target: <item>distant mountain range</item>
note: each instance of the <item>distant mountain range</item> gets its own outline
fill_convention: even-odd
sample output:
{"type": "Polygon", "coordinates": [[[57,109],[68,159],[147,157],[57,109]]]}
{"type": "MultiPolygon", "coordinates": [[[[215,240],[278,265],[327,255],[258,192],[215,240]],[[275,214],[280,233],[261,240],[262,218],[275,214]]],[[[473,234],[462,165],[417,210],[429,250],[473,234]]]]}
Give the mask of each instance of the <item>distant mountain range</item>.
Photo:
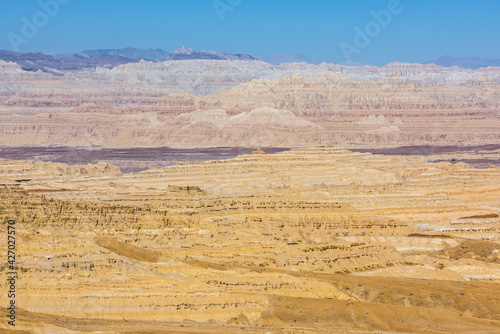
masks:
{"type": "Polygon", "coordinates": [[[459,57],[459,58],[447,55],[431,61],[424,62],[424,64],[435,64],[439,66],[448,67],[455,66],[463,68],[474,69],[488,67],[500,67],[500,59],[494,59],[475,57],[459,57]]]}
{"type": "MultiPolygon", "coordinates": [[[[28,53],[22,53],[0,50],[0,59],[17,63],[25,70],[34,71],[40,70],[57,75],[61,75],[60,71],[76,71],[84,69],[90,69],[98,67],[111,68],[118,65],[136,62],[143,60],[157,62],[172,60],[203,59],[234,60],[260,60],[274,65],[286,63],[304,62],[310,64],[321,64],[321,60],[315,59],[299,53],[295,54],[284,53],[275,55],[263,55],[259,57],[255,57],[247,54],[233,54],[221,52],[207,51],[196,51],[185,46],[181,46],[172,53],[166,51],[161,49],[139,49],[130,47],[119,49],[107,49],[85,50],[78,53],[60,54],[28,53]]],[[[359,66],[363,64],[343,64],[349,66],[359,66]]]]}
{"type": "Polygon", "coordinates": [[[112,68],[119,65],[136,62],[144,60],[157,62],[171,60],[202,59],[237,60],[259,60],[256,58],[246,54],[231,54],[222,52],[206,51],[195,51],[182,45],[173,54],[160,49],[137,49],[133,48],[88,50],[72,54],[56,54],[52,55],[41,53],[22,53],[0,50],[0,60],[17,63],[22,69],[30,71],[36,71],[41,70],[56,75],[61,75],[68,71],[77,71],[85,69],[94,69],[97,67],[112,68]]]}
{"type": "MultiPolygon", "coordinates": [[[[260,60],[274,65],[286,63],[304,62],[310,64],[319,64],[323,61],[311,58],[303,54],[291,54],[285,53],[274,55],[263,55],[258,58],[247,54],[232,54],[223,52],[207,51],[196,51],[182,45],[172,53],[159,49],[139,49],[130,47],[119,49],[107,49],[85,50],[79,53],[65,54],[23,53],[0,50],[0,60],[15,62],[25,70],[32,71],[42,71],[57,75],[62,75],[68,71],[77,71],[99,67],[112,68],[119,65],[137,62],[143,60],[157,62],[172,60],[206,59],[229,60],[260,60]]],[[[450,56],[444,56],[437,59],[425,62],[422,64],[434,64],[445,67],[457,66],[463,68],[474,69],[491,66],[500,67],[500,59],[493,59],[474,57],[464,57],[458,58],[450,56]]],[[[354,66],[361,66],[364,64],[354,63],[343,63],[339,65],[354,66]]]]}
{"type": "Polygon", "coordinates": [[[40,52],[36,53],[22,53],[7,51],[0,51],[0,60],[17,63],[22,69],[29,71],[36,71],[41,70],[56,75],[61,75],[66,71],[78,71],[84,69],[90,69],[98,67],[112,68],[118,65],[139,61],[126,58],[106,55],[101,55],[93,57],[89,57],[81,54],[74,54],[70,57],[66,57],[61,59],[40,52]]]}
{"type": "Polygon", "coordinates": [[[247,54],[231,54],[222,52],[206,51],[196,51],[184,46],[179,47],[173,54],[168,56],[166,60],[175,60],[198,59],[209,59],[232,60],[259,60],[254,57],[247,54]]]}
{"type": "Polygon", "coordinates": [[[81,54],[84,54],[90,57],[94,57],[104,55],[128,58],[129,59],[142,59],[156,62],[165,61],[172,54],[162,49],[140,49],[128,47],[121,49],[108,49],[88,50],[82,51],[81,54]]]}
{"type": "Polygon", "coordinates": [[[202,59],[242,60],[259,60],[256,58],[246,54],[233,54],[221,52],[207,51],[195,51],[185,46],[180,46],[173,54],[161,49],[138,49],[134,48],[112,49],[86,50],[79,53],[92,57],[105,55],[128,58],[134,60],[145,60],[157,62],[171,60],[202,59]]]}

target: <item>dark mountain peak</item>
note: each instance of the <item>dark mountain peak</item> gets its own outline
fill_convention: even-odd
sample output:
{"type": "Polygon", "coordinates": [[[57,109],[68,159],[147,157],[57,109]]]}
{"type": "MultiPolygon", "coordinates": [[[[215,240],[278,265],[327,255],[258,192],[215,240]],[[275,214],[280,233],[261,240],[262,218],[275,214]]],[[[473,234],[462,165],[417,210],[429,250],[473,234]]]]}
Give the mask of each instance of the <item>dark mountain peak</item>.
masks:
{"type": "Polygon", "coordinates": [[[4,52],[0,52],[0,59],[6,61],[15,62],[23,69],[29,71],[37,71],[39,70],[56,75],[62,75],[61,71],[78,71],[86,69],[94,69],[97,67],[102,67],[111,68],[123,64],[134,62],[137,61],[122,57],[107,55],[102,55],[94,57],[90,57],[80,54],[61,55],[61,57],[55,58],[51,56],[40,52],[32,53],[22,53],[8,51],[4,52]]]}
{"type": "Polygon", "coordinates": [[[44,54],[40,52],[34,53],[22,53],[10,51],[0,51],[0,59],[7,61],[15,62],[19,64],[27,62],[47,62],[58,61],[51,56],[44,54]]]}

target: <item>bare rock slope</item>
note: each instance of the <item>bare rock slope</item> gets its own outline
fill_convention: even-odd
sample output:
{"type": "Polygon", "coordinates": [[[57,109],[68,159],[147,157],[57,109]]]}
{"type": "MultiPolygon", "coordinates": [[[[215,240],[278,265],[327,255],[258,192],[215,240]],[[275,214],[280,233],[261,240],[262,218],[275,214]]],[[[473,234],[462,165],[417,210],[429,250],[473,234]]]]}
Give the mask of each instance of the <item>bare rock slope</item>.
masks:
{"type": "MultiPolygon", "coordinates": [[[[279,79],[253,79],[245,65],[232,68],[232,63],[204,62],[155,63],[141,62],[109,70],[99,70],[85,78],[77,75],[65,76],[65,80],[55,79],[43,73],[27,74],[12,64],[3,64],[5,83],[0,92],[0,145],[57,145],[119,147],[142,146],[150,147],[167,146],[173,147],[260,146],[295,147],[317,145],[340,145],[346,147],[420,145],[469,145],[498,144],[500,139],[499,85],[492,79],[482,78],[464,85],[459,84],[434,86],[421,85],[404,77],[385,77],[375,80],[351,79],[340,73],[326,73],[312,77],[295,74],[279,79]],[[194,95],[183,91],[167,94],[169,85],[177,87],[219,87],[227,90],[214,95],[194,95]],[[185,74],[187,64],[194,66],[191,73],[185,74]],[[161,77],[155,72],[162,66],[161,77]],[[179,74],[172,75],[173,69],[179,69],[179,74]],[[108,78],[111,72],[115,73],[113,79],[108,78]],[[129,76],[132,69],[136,75],[129,76]],[[235,87],[237,81],[243,82],[235,87]]],[[[497,74],[494,70],[484,72],[491,77],[497,74]]],[[[470,71],[469,76],[475,76],[478,72],[470,71]]],[[[451,80],[453,73],[446,77],[451,80]]]]}
{"type": "MultiPolygon", "coordinates": [[[[174,332],[187,333],[288,333],[295,331],[317,333],[332,330],[420,333],[493,333],[500,327],[500,255],[499,251],[500,169],[476,170],[465,164],[427,163],[422,159],[364,154],[331,148],[316,148],[270,154],[255,152],[224,161],[211,161],[196,165],[186,164],[121,176],[109,165],[71,167],[58,164],[2,160],[0,167],[1,178],[18,184],[0,186],[1,220],[15,219],[17,225],[19,278],[17,300],[20,330],[32,329],[150,333],[174,332]]],[[[5,245],[6,229],[2,229],[0,241],[5,245]]],[[[8,301],[3,293],[0,303],[4,307],[8,301]]]]}

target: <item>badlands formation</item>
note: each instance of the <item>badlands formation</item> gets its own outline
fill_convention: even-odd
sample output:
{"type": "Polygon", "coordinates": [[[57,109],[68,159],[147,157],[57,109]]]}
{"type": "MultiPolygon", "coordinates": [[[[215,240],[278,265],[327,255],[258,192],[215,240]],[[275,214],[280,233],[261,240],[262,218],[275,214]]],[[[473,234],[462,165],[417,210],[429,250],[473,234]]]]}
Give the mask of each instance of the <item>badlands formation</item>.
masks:
{"type": "MultiPolygon", "coordinates": [[[[3,322],[0,328],[5,333],[45,332],[49,333],[100,332],[142,333],[317,333],[344,331],[398,333],[494,333],[500,328],[500,254],[499,249],[500,169],[475,169],[463,163],[428,163],[424,158],[376,155],[329,147],[292,150],[273,154],[256,151],[227,160],[172,166],[124,175],[117,168],[107,164],[74,166],[45,162],[2,160],[0,173],[3,186],[0,191],[2,221],[14,218],[17,222],[19,279],[17,301],[19,326],[13,331],[3,322]]],[[[6,233],[2,228],[1,242],[5,247],[6,233]]],[[[6,306],[6,294],[1,294],[0,303],[6,306]]]]}
{"type": "MultiPolygon", "coordinates": [[[[180,60],[155,63],[142,61],[115,67],[54,75],[24,71],[18,65],[0,61],[0,145],[14,151],[78,147],[79,152],[102,154],[102,148],[130,155],[131,149],[204,148],[228,147],[238,152],[245,147],[275,147],[274,155],[259,149],[229,159],[161,166],[139,161],[146,170],[129,174],[106,162],[82,165],[47,162],[52,156],[39,156],[32,161],[0,159],[0,244],[7,250],[7,220],[16,220],[18,278],[16,299],[18,322],[15,329],[0,321],[1,333],[278,333],[373,332],[382,333],[495,333],[500,327],[500,168],[500,68],[470,70],[427,65],[394,63],[383,67],[293,64],[272,65],[257,61],[180,60]]],[[[10,301],[3,291],[0,300],[3,309],[10,301]]],[[[4,260],[1,273],[9,272],[4,260]]]]}
{"type": "Polygon", "coordinates": [[[184,60],[159,63],[142,62],[88,72],[67,73],[63,76],[55,76],[45,73],[23,71],[17,64],[0,62],[0,145],[19,145],[109,147],[172,147],[183,148],[229,146],[307,147],[321,145],[334,145],[348,148],[414,145],[468,145],[499,144],[500,109],[499,104],[500,70],[496,68],[469,70],[428,65],[394,63],[383,67],[350,67],[324,63],[319,65],[297,64],[272,65],[256,61],[184,60]]]}

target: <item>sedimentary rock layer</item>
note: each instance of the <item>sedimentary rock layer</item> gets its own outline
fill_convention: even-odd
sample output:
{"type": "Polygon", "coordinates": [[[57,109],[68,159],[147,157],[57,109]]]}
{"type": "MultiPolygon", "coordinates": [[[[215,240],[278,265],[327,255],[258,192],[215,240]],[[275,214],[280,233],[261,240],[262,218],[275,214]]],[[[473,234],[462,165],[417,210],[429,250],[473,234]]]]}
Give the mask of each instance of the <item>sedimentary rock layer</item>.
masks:
{"type": "MultiPolygon", "coordinates": [[[[463,163],[426,163],[423,158],[375,155],[325,147],[269,154],[259,151],[224,161],[211,161],[196,165],[186,164],[124,175],[107,164],[79,166],[23,161],[2,160],[0,165],[2,220],[15,219],[17,224],[19,278],[17,300],[24,329],[36,328],[133,332],[175,332],[232,333],[241,331],[289,333],[294,330],[315,334],[327,329],[390,332],[493,332],[500,326],[500,254],[499,249],[500,169],[474,169],[463,163]]],[[[1,242],[5,247],[6,231],[2,229],[1,242]]],[[[8,301],[3,294],[0,299],[2,307],[8,301]]]]}
{"type": "MultiPolygon", "coordinates": [[[[260,79],[244,83],[218,94],[207,96],[197,96],[184,92],[166,94],[164,87],[165,81],[159,81],[157,85],[134,83],[132,92],[120,83],[97,78],[82,80],[70,76],[58,84],[72,88],[63,97],[47,90],[42,93],[47,103],[36,98],[23,95],[20,87],[23,83],[16,83],[18,88],[4,87],[4,106],[0,106],[0,145],[55,145],[125,147],[136,146],[153,147],[166,146],[175,147],[254,146],[298,147],[320,145],[340,145],[346,147],[421,145],[467,145],[498,144],[500,139],[499,85],[482,83],[453,87],[439,86],[433,87],[421,86],[404,78],[387,77],[377,81],[349,79],[339,73],[330,73],[311,78],[296,74],[280,79],[260,79]],[[112,92],[118,87],[123,87],[117,95],[112,92]],[[60,107],[54,106],[53,101],[62,102],[60,107]]],[[[158,64],[142,63],[137,66],[154,66],[158,64]]]]}

